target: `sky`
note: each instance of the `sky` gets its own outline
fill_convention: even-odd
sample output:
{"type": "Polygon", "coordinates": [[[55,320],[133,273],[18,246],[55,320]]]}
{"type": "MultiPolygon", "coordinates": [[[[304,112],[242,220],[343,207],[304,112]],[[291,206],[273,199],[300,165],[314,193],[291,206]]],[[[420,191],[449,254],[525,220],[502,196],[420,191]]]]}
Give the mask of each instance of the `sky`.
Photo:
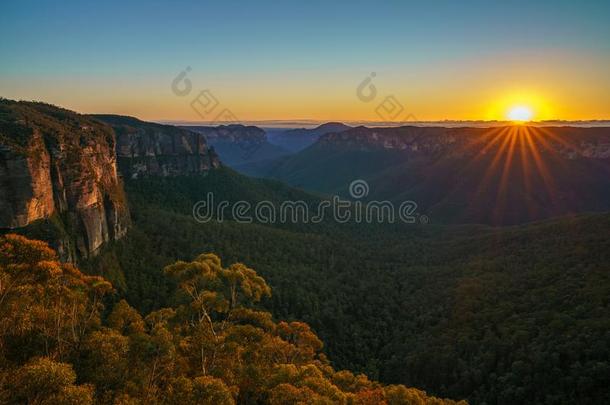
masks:
{"type": "Polygon", "coordinates": [[[2,2],[0,17],[0,97],[45,101],[84,113],[112,113],[136,116],[148,120],[212,121],[300,120],[337,121],[439,120],[504,120],[517,108],[529,109],[534,120],[558,119],[577,120],[610,119],[610,1],[411,2],[407,1],[154,1],[19,1],[2,2]]]}

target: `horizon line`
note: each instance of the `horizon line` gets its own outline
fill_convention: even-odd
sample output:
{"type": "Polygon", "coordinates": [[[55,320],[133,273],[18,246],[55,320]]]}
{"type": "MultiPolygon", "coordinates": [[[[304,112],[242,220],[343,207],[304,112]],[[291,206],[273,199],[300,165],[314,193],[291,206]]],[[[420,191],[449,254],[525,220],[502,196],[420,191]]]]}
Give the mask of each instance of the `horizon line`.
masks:
{"type": "Polygon", "coordinates": [[[580,126],[603,127],[610,126],[610,119],[568,120],[559,119],[543,120],[536,120],[521,122],[506,120],[449,120],[451,119],[437,120],[397,121],[346,120],[287,119],[262,120],[218,121],[174,120],[169,120],[152,120],[150,121],[162,124],[178,126],[215,126],[237,124],[273,128],[314,128],[321,125],[331,123],[338,123],[350,126],[396,127],[405,126],[455,126],[474,125],[482,127],[493,126],[527,125],[536,126],[551,126],[555,125],[566,126],[580,126]]]}

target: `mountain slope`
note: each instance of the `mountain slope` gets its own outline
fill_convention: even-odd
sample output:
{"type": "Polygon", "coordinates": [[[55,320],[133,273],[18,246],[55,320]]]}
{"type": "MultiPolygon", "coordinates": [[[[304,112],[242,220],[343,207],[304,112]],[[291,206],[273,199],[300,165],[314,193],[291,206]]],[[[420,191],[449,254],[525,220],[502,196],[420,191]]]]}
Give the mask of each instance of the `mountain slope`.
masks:
{"type": "Polygon", "coordinates": [[[279,179],[306,190],[347,195],[349,184],[355,179],[365,179],[369,184],[369,199],[385,199],[395,202],[413,200],[432,218],[442,222],[505,224],[515,224],[575,212],[610,210],[610,128],[581,128],[559,127],[553,128],[509,127],[489,129],[479,128],[371,128],[359,127],[341,133],[324,135],[317,143],[291,157],[250,168],[248,174],[279,179]]]}
{"type": "Polygon", "coordinates": [[[269,137],[270,142],[283,148],[284,149],[294,153],[304,149],[317,141],[322,136],[329,133],[340,133],[352,127],[336,122],[329,122],[310,129],[302,128],[285,130],[281,132],[275,131],[269,137]]]}
{"type": "Polygon", "coordinates": [[[205,135],[210,145],[213,146],[223,163],[232,167],[243,164],[264,160],[277,158],[290,153],[282,147],[270,143],[267,138],[265,131],[255,126],[246,126],[238,124],[231,125],[221,125],[216,127],[196,126],[189,126],[181,127],[204,135],[205,135]]]}
{"type": "Polygon", "coordinates": [[[128,298],[145,310],[155,309],[169,299],[170,285],[154,270],[179,259],[186,259],[201,251],[216,251],[224,261],[243,261],[256,268],[275,291],[271,301],[264,303],[279,318],[305,320],[327,344],[326,351],[334,365],[364,372],[387,383],[399,382],[422,387],[434,395],[468,399],[474,403],[604,403],[609,399],[607,391],[610,348],[608,339],[610,282],[608,276],[610,215],[583,215],[516,227],[377,225],[287,227],[283,225],[245,224],[232,221],[199,223],[192,218],[191,208],[203,192],[213,192],[221,198],[251,201],[303,196],[276,183],[262,180],[254,181],[224,169],[210,172],[205,178],[172,178],[129,181],[126,188],[133,208],[135,226],[127,238],[90,264],[90,270],[118,265],[125,270],[128,298]]]}

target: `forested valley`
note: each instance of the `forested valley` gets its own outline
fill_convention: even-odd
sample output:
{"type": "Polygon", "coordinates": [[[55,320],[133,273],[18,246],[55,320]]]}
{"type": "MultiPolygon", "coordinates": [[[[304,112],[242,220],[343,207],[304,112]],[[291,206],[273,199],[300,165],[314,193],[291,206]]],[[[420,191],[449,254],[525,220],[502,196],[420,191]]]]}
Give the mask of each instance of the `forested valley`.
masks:
{"type": "Polygon", "coordinates": [[[227,201],[298,198],[315,202],[316,198],[267,180],[252,180],[224,168],[204,176],[139,180],[126,183],[134,225],[126,239],[111,244],[100,256],[82,266],[88,274],[105,274],[132,306],[144,315],[172,304],[176,284],[159,270],[179,260],[190,260],[202,252],[215,252],[226,263],[241,262],[256,269],[273,289],[272,297],[262,297],[260,305],[277,319],[306,322],[325,344],[323,351],[335,368],[346,368],[390,384],[399,383],[424,389],[432,396],[467,399],[473,403],[608,403],[607,387],[610,377],[610,322],[607,318],[610,293],[608,274],[610,217],[606,214],[586,214],[519,226],[499,228],[470,225],[453,226],[394,224],[288,224],[282,225],[240,224],[233,221],[198,223],[191,216],[192,205],[209,191],[227,201]]]}

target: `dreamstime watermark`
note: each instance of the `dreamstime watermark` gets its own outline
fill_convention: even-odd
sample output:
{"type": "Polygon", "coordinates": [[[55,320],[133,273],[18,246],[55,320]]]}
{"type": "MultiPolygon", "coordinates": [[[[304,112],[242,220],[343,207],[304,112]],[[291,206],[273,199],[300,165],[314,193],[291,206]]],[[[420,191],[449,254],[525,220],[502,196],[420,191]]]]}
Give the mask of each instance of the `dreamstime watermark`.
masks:
{"type": "Polygon", "coordinates": [[[268,200],[264,200],[255,204],[242,200],[231,203],[225,200],[215,201],[213,192],[207,193],[206,199],[196,202],[192,208],[192,214],[195,220],[200,223],[206,223],[211,221],[222,222],[227,219],[240,223],[259,223],[263,224],[280,223],[304,223],[317,224],[327,221],[333,221],[339,223],[387,223],[426,224],[430,221],[427,216],[417,212],[418,205],[413,201],[404,201],[397,205],[389,201],[358,201],[368,196],[370,187],[366,181],[359,179],[351,182],[348,189],[349,195],[355,200],[345,200],[336,195],[329,199],[320,201],[314,204],[301,200],[287,200],[280,203],[274,203],[268,200]]]}
{"type": "MultiPolygon", "coordinates": [[[[234,124],[239,124],[239,120],[231,110],[221,105],[218,98],[214,95],[210,89],[202,89],[190,102],[190,107],[202,120],[208,121],[208,125],[213,126],[225,125],[225,130],[228,130],[228,137],[239,131],[242,127],[230,127],[234,124]]],[[[192,69],[189,65],[172,80],[170,88],[177,97],[185,97],[190,95],[193,90],[193,83],[188,77],[192,69]]],[[[247,139],[236,144],[243,150],[242,159],[249,159],[263,144],[259,142],[251,142],[247,139]]]]}
{"type": "MultiPolygon", "coordinates": [[[[402,122],[417,121],[417,117],[411,113],[403,114],[405,107],[393,94],[389,94],[374,109],[376,115],[384,121],[398,121],[402,122]]],[[[377,87],[372,83],[377,74],[373,72],[366,77],[356,88],[356,95],[359,100],[365,103],[373,102],[377,97],[377,87]]]]}

